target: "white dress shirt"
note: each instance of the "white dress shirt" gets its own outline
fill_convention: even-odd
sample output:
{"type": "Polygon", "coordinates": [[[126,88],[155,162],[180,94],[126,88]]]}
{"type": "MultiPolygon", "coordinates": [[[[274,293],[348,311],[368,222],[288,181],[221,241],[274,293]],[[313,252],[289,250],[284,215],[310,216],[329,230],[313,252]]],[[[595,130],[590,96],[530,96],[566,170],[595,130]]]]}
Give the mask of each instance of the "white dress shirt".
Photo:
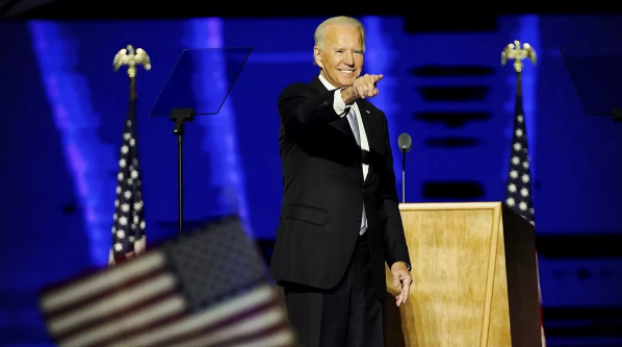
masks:
{"type": "MultiPolygon", "coordinates": [[[[359,128],[360,140],[360,146],[362,150],[369,151],[369,145],[365,130],[358,105],[354,102],[352,106],[346,105],[341,96],[341,92],[342,88],[335,90],[333,106],[336,113],[341,117],[345,117],[352,113],[354,113],[359,128]]],[[[363,207],[360,235],[362,235],[366,232],[367,226],[367,220],[364,205],[363,207]]],[[[320,74],[319,78],[322,83],[329,91],[337,88],[332,85],[320,74]]],[[[365,181],[369,169],[369,165],[365,163],[362,164],[363,178],[365,181]]]]}

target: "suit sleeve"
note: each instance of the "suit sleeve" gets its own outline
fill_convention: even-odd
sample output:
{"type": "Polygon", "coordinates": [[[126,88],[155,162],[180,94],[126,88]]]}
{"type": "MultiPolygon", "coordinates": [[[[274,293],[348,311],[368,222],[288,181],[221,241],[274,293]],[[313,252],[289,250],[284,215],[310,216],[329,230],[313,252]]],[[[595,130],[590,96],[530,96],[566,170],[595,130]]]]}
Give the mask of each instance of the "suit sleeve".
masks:
{"type": "Polygon", "coordinates": [[[389,137],[388,124],[385,117],[385,149],[386,165],[383,169],[383,173],[380,184],[380,190],[382,202],[382,208],[387,218],[384,235],[385,239],[385,245],[386,261],[389,268],[396,262],[401,261],[405,262],[410,270],[411,268],[409,252],[406,242],[403,225],[399,208],[394,169],[393,168],[393,159],[389,137]]]}
{"type": "Polygon", "coordinates": [[[308,85],[302,84],[294,84],[287,87],[281,94],[278,101],[279,113],[282,120],[286,133],[295,133],[316,125],[331,122],[337,120],[346,114],[349,106],[345,104],[341,98],[340,90],[330,91],[314,95],[310,91],[308,85]]]}

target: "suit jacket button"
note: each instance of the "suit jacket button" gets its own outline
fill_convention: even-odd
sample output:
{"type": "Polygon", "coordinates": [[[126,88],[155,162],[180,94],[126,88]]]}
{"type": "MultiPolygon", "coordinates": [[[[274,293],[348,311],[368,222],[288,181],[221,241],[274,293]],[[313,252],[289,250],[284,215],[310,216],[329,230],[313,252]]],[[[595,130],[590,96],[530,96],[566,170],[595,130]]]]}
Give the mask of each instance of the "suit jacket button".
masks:
{"type": "Polygon", "coordinates": [[[357,216],[356,219],[359,223],[361,221],[361,217],[357,216]]]}

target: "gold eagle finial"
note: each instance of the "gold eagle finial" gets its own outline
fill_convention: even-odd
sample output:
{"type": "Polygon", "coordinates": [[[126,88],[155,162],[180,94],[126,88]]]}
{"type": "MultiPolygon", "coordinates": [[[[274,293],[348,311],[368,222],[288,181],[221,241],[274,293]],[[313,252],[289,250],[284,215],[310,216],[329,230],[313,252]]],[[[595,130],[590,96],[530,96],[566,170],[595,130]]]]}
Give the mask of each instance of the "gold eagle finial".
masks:
{"type": "Polygon", "coordinates": [[[508,59],[513,59],[514,63],[513,65],[516,72],[521,72],[523,66],[522,59],[529,58],[535,65],[537,59],[535,50],[527,43],[524,43],[521,49],[521,43],[517,40],[513,41],[515,42],[507,45],[501,54],[501,64],[504,65],[508,59]]]}
{"type": "Polygon", "coordinates": [[[135,77],[136,73],[136,65],[143,65],[146,70],[151,70],[151,63],[149,55],[143,49],[139,48],[134,51],[133,46],[129,45],[124,49],[121,49],[115,56],[113,61],[114,71],[117,71],[121,66],[126,65],[128,66],[128,74],[130,78],[135,77]]]}

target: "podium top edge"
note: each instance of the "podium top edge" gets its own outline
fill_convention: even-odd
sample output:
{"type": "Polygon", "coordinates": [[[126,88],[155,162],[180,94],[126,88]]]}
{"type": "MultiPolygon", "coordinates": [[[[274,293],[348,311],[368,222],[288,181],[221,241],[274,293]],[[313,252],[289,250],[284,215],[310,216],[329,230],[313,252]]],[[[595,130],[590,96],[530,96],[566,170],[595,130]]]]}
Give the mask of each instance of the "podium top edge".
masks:
{"type": "Polygon", "coordinates": [[[433,210],[493,210],[498,208],[500,209],[502,205],[502,202],[441,202],[437,203],[399,203],[399,211],[410,211],[433,210]]]}

